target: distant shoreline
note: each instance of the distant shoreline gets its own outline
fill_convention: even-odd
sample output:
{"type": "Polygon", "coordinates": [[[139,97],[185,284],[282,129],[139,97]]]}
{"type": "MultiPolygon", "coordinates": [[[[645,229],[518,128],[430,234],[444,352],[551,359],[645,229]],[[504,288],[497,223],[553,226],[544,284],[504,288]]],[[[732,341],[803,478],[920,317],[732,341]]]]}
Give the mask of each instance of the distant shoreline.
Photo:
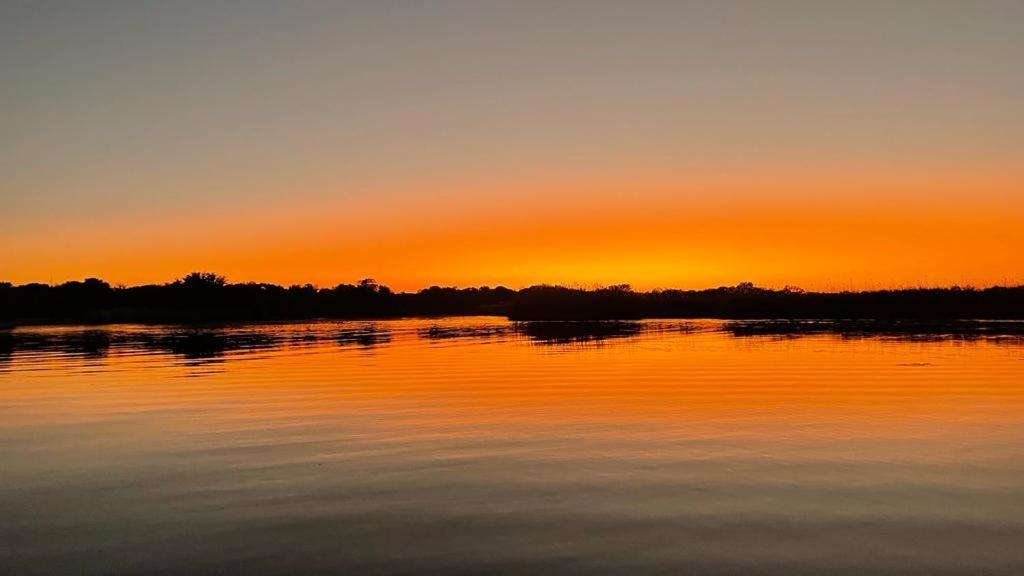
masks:
{"type": "Polygon", "coordinates": [[[97,278],[57,285],[0,283],[0,327],[40,324],[108,324],[113,323],[174,324],[331,319],[374,319],[480,315],[503,316],[511,320],[633,320],[650,318],[748,320],[844,319],[855,320],[1024,320],[1024,286],[977,289],[959,287],[828,293],[792,289],[776,290],[761,288],[749,283],[704,290],[662,290],[637,292],[624,285],[589,290],[543,285],[516,290],[503,287],[459,288],[432,287],[413,293],[397,293],[371,280],[321,289],[308,284],[285,287],[263,283],[228,283],[223,277],[208,273],[194,273],[162,285],[114,287],[97,278]]]}

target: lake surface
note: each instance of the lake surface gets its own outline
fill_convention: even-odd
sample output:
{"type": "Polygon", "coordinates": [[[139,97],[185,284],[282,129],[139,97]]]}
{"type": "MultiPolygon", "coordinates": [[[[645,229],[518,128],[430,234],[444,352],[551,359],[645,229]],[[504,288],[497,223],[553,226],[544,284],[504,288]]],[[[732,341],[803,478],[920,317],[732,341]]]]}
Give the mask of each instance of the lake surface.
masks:
{"type": "Polygon", "coordinates": [[[785,335],[733,330],[716,321],[647,321],[638,323],[512,324],[497,318],[266,325],[192,329],[129,326],[19,329],[0,334],[0,574],[548,574],[1024,574],[1024,342],[1019,337],[813,333],[785,335]]]}

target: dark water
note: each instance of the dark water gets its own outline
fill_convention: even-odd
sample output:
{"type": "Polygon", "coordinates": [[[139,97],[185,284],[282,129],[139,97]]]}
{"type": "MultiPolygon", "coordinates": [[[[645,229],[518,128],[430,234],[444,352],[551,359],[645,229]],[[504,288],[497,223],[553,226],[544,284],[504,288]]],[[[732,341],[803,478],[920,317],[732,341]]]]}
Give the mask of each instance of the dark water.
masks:
{"type": "Polygon", "coordinates": [[[733,329],[716,322],[670,322],[513,325],[495,318],[357,323],[288,324],[194,330],[133,327],[22,329],[0,334],[0,574],[263,574],[362,573],[867,574],[1024,574],[1024,345],[1019,338],[982,335],[793,334],[733,329]]]}

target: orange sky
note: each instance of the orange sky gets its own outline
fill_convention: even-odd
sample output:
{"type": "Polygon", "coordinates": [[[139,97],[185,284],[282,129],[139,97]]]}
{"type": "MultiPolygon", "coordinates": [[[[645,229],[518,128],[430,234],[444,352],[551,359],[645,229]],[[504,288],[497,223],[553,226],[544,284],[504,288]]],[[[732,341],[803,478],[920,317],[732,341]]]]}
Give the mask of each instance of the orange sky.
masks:
{"type": "Polygon", "coordinates": [[[1024,201],[1015,175],[934,173],[873,178],[782,174],[653,182],[637,180],[601,184],[565,181],[552,184],[518,183],[480,193],[462,188],[384,195],[362,202],[323,201],[298,207],[283,200],[259,205],[184,209],[150,218],[132,214],[85,222],[60,222],[42,236],[32,229],[10,234],[0,250],[7,278],[15,282],[60,281],[93,275],[126,284],[168,281],[193,269],[216,270],[234,281],[313,282],[324,287],[369,276],[399,290],[415,290],[432,284],[525,286],[537,283],[592,284],[630,283],[638,288],[675,287],[696,288],[750,281],[775,288],[789,284],[825,290],[928,285],[983,285],[1024,283],[1024,240],[1024,201]]]}
{"type": "Polygon", "coordinates": [[[412,290],[431,285],[631,284],[638,288],[699,288],[742,282],[823,289],[1024,283],[1024,34],[1024,3],[904,2],[685,2],[485,3],[258,3],[228,0],[215,3],[7,3],[0,7],[0,63],[5,85],[0,117],[0,282],[58,282],[92,276],[123,284],[165,282],[197,269],[225,274],[230,280],[331,285],[371,277],[396,289],[412,290]]]}

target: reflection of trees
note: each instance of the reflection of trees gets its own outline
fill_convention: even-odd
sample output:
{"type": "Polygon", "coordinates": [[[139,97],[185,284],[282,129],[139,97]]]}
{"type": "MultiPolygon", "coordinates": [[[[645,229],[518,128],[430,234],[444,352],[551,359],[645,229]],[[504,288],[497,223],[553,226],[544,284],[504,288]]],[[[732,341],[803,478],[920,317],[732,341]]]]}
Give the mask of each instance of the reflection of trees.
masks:
{"type": "Polygon", "coordinates": [[[796,337],[816,335],[834,335],[846,338],[881,337],[908,340],[965,340],[986,338],[1013,339],[1020,340],[1024,335],[1024,321],[982,321],[960,320],[937,321],[921,320],[853,320],[739,320],[727,322],[723,327],[726,332],[736,337],[772,336],[781,337],[796,337]]]}
{"type": "Polygon", "coordinates": [[[348,330],[343,330],[337,333],[334,338],[339,347],[357,346],[365,348],[370,348],[389,343],[391,339],[388,331],[380,329],[376,327],[361,328],[348,330]]]}
{"type": "Polygon", "coordinates": [[[374,326],[362,326],[357,328],[337,330],[333,329],[311,330],[307,327],[292,330],[279,327],[272,329],[265,327],[249,329],[216,327],[149,329],[130,331],[114,329],[95,329],[46,332],[42,331],[0,331],[0,362],[9,362],[19,352],[46,353],[87,358],[104,358],[113,347],[125,350],[138,350],[203,362],[218,360],[228,354],[244,354],[293,346],[306,346],[320,342],[334,342],[341,346],[356,346],[369,348],[388,343],[390,339],[389,332],[374,326]]]}
{"type": "Polygon", "coordinates": [[[535,342],[545,344],[580,343],[638,336],[644,327],[640,322],[622,321],[534,321],[518,323],[521,332],[535,342]]]}

